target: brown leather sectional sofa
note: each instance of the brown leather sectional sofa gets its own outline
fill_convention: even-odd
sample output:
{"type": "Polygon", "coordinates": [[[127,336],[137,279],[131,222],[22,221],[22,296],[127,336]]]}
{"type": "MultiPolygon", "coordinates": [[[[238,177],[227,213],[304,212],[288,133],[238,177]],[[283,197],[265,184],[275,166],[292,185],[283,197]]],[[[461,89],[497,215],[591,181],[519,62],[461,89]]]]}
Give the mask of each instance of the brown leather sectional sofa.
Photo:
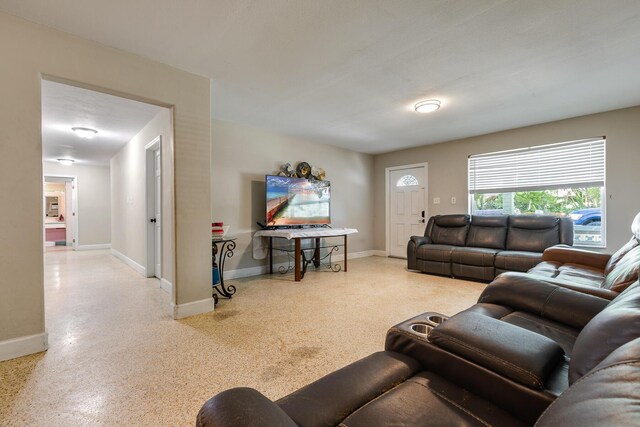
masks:
{"type": "Polygon", "coordinates": [[[205,403],[197,417],[196,426],[400,426],[473,425],[484,426],[631,425],[640,425],[640,284],[636,283],[612,301],[544,282],[538,285],[530,281],[528,294],[501,292],[511,284],[489,285],[475,306],[448,319],[435,313],[426,313],[395,326],[387,333],[385,350],[371,355],[331,374],[273,403],[254,389],[236,388],[220,393],[205,403]]]}
{"type": "Polygon", "coordinates": [[[632,240],[612,256],[562,247],[549,249],[539,270],[527,274],[512,272],[502,274],[485,289],[475,305],[449,318],[439,313],[425,313],[394,326],[387,333],[384,349],[330,374],[273,403],[254,389],[238,388],[225,391],[205,402],[197,417],[196,426],[405,426],[476,425],[481,426],[640,425],[640,287],[637,258],[640,246],[640,214],[634,219],[632,240]],[[584,279],[578,284],[570,280],[581,275],[584,279]]]}
{"type": "Polygon", "coordinates": [[[458,214],[434,216],[429,219],[423,236],[412,236],[407,247],[408,268],[434,274],[490,281],[504,271],[527,271],[542,261],[542,254],[545,249],[558,244],[573,245],[573,224],[570,218],[536,215],[502,216],[483,216],[458,214]]]}

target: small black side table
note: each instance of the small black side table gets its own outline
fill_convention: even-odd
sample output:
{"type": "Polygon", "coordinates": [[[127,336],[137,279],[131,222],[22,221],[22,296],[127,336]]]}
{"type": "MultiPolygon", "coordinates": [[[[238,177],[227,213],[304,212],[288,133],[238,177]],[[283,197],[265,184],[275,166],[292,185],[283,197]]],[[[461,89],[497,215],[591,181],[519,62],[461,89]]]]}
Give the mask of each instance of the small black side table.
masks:
{"type": "Polygon", "coordinates": [[[212,238],[212,268],[218,267],[219,276],[220,282],[217,284],[211,283],[214,291],[212,295],[214,299],[214,303],[217,304],[219,298],[216,292],[223,298],[231,299],[236,290],[235,286],[231,285],[227,289],[224,284],[224,270],[225,260],[232,257],[236,246],[235,242],[236,238],[212,238]],[[216,262],[216,256],[218,256],[218,262],[216,262]]]}

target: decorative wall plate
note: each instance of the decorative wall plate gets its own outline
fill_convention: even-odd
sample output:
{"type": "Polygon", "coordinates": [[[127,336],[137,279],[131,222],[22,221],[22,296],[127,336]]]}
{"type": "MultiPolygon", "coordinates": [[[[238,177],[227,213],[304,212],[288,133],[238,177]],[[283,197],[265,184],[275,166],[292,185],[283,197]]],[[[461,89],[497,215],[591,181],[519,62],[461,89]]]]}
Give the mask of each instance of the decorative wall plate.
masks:
{"type": "Polygon", "coordinates": [[[298,177],[303,178],[307,178],[310,176],[311,172],[311,166],[306,162],[300,162],[297,166],[296,170],[298,177]]]}

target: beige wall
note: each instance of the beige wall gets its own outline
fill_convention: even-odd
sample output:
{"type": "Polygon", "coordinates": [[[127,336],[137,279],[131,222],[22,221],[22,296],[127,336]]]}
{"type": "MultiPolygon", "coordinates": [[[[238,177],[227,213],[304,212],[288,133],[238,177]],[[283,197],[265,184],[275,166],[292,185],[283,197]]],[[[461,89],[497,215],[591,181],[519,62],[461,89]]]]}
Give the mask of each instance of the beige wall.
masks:
{"type": "Polygon", "coordinates": [[[40,80],[43,74],[68,82],[78,82],[86,87],[174,108],[174,153],[175,225],[174,236],[175,260],[174,273],[175,303],[180,304],[202,300],[208,303],[211,297],[210,276],[210,80],[149,60],[0,13],[0,57],[2,61],[0,88],[0,188],[6,206],[20,206],[21,214],[16,215],[7,211],[2,216],[3,230],[0,242],[0,296],[0,341],[45,332],[44,313],[42,230],[42,165],[40,80]]]}
{"type": "Polygon", "coordinates": [[[294,164],[301,160],[325,169],[327,178],[331,183],[331,214],[333,227],[355,227],[360,233],[349,237],[349,253],[372,250],[373,244],[372,234],[373,220],[371,213],[373,201],[371,186],[373,174],[373,160],[372,156],[232,123],[213,120],[212,126],[212,219],[230,225],[230,234],[238,237],[237,248],[233,257],[228,260],[225,269],[230,270],[265,265],[266,261],[252,259],[251,236],[257,228],[256,221],[265,222],[265,175],[276,172],[281,164],[288,162],[294,164]]]}
{"type": "Polygon", "coordinates": [[[173,136],[171,130],[171,113],[169,109],[163,109],[124,147],[111,159],[111,230],[112,248],[139,264],[146,267],[146,229],[147,225],[146,202],[146,153],[145,146],[159,136],[161,137],[162,163],[161,167],[163,188],[162,199],[162,277],[172,283],[172,262],[171,229],[172,208],[171,149],[173,136]]]}
{"type": "MultiPolygon", "coordinates": [[[[69,166],[64,166],[57,162],[51,162],[43,161],[44,174],[72,176],[77,177],[78,217],[77,244],[81,246],[88,245],[107,244],[111,242],[110,172],[108,167],[73,164],[69,166]]],[[[67,221],[71,220],[70,215],[65,215],[67,221]]]]}
{"type": "Polygon", "coordinates": [[[606,136],[606,181],[607,199],[606,210],[607,252],[613,252],[630,238],[630,223],[640,208],[640,199],[637,195],[636,183],[640,181],[640,169],[637,164],[640,157],[640,107],[635,107],[491,134],[399,151],[375,156],[374,200],[375,212],[375,249],[385,250],[385,168],[428,161],[429,187],[428,215],[467,212],[467,159],[468,155],[600,136],[606,136]],[[441,198],[441,205],[432,204],[434,196],[441,198]],[[451,196],[457,197],[458,205],[450,205],[451,196]]]}

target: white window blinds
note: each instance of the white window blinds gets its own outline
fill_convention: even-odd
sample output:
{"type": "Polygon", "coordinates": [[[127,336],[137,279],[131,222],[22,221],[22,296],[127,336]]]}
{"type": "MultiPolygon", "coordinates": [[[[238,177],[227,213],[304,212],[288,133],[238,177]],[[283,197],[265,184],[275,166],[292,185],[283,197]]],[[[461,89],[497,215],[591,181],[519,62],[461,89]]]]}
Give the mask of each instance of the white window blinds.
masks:
{"type": "Polygon", "coordinates": [[[605,138],[597,138],[556,144],[545,145],[513,150],[469,156],[468,163],[469,193],[500,193],[518,191],[533,191],[547,189],[597,187],[604,187],[605,175],[605,138]]]}

